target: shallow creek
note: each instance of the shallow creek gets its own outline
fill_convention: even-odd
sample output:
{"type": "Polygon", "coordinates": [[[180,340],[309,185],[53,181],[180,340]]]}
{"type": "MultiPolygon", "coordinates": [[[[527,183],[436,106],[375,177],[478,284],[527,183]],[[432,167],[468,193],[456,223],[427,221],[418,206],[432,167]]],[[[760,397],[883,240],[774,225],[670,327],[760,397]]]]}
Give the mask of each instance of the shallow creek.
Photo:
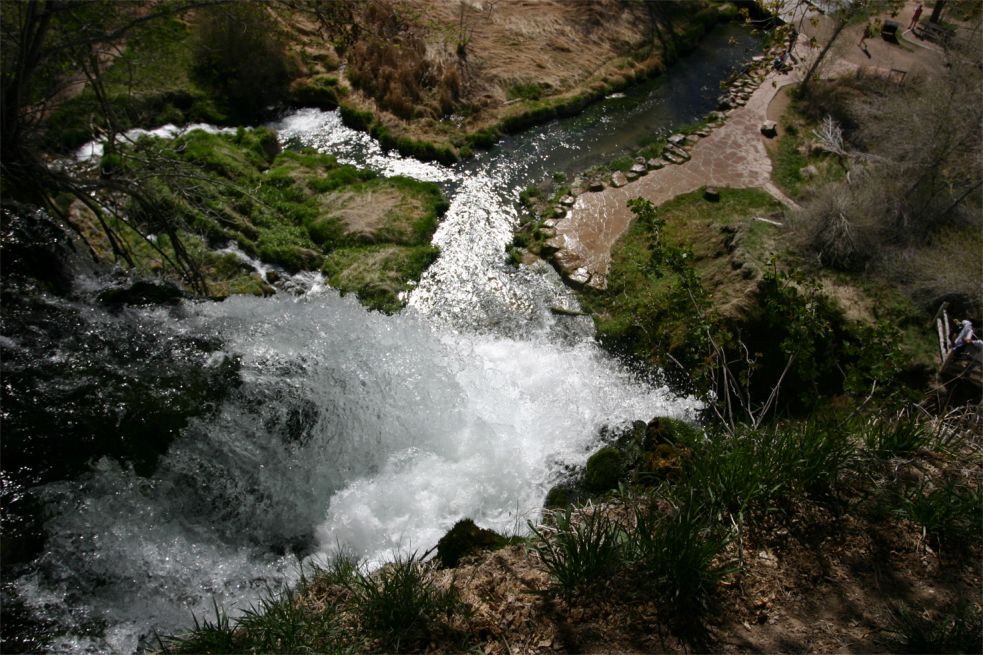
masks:
{"type": "MultiPolygon", "coordinates": [[[[377,564],[399,552],[426,551],[462,516],[505,533],[524,532],[526,521],[536,518],[546,492],[566,466],[581,464],[598,444],[598,429],[658,415],[692,418],[697,403],[636,375],[595,345],[589,318],[554,315],[550,307],[576,308],[576,300],[548,265],[512,269],[503,258],[518,220],[518,191],[557,172],[570,173],[632,151],[642,140],[698,118],[713,108],[721,80],[750,57],[756,40],[734,25],[711,34],[699,51],[677,63],[670,73],[569,117],[503,139],[494,149],[448,168],[384,153],[370,137],[342,126],[337,112],[298,110],[275,123],[285,144],[311,145],[345,162],[442,183],[452,203],[434,238],[442,254],[409,296],[407,309],[396,317],[367,312],[354,301],[314,283],[300,296],[283,293],[271,298],[234,297],[220,303],[186,303],[177,309],[128,310],[121,316],[101,317],[95,309],[77,308],[84,331],[112,333],[122,322],[165,340],[194,337],[221,343],[220,351],[190,363],[203,369],[237,357],[242,382],[209,418],[191,419],[148,475],[107,457],[92,463],[83,474],[26,490],[44,505],[44,547],[36,559],[18,571],[9,589],[31,612],[45,619],[52,652],[132,652],[154,644],[152,633],[178,631],[211,611],[213,600],[234,615],[269,589],[295,580],[301,560],[328,556],[342,546],[377,564]]],[[[6,347],[17,348],[16,336],[4,335],[6,347]]]]}

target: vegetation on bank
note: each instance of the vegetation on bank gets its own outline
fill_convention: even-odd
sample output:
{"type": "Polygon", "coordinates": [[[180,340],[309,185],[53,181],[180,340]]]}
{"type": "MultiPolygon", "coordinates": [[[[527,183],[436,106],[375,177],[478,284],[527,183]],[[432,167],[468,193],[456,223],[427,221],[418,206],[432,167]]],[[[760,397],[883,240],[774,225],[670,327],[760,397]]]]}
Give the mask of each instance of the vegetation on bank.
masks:
{"type": "MultiPolygon", "coordinates": [[[[145,179],[139,202],[132,201],[114,218],[127,224],[113,223],[117,248],[128,253],[139,273],[160,275],[181,249],[197,267],[209,295],[219,297],[238,292],[271,293],[270,279],[261,279],[232,253],[212,250],[231,242],[246,254],[289,271],[324,270],[331,284],[343,292],[353,292],[370,308],[393,311],[403,306],[400,296],[433,260],[437,252],[428,244],[447,203],[437,185],[400,177],[382,178],[373,172],[337,163],[334,157],[309,150],[279,152],[276,134],[266,128],[240,129],[233,135],[192,131],[174,139],[144,138],[101,159],[103,175],[145,179]],[[142,213],[144,203],[167,208],[170,232],[157,234],[150,243],[141,236],[160,227],[142,213]]],[[[113,245],[99,230],[98,219],[91,209],[74,206],[74,212],[100,258],[111,259],[113,245]]]]}
{"type": "MultiPolygon", "coordinates": [[[[162,641],[163,652],[457,652],[474,649],[504,653],[503,637],[521,651],[548,648],[578,652],[599,638],[606,644],[645,650],[719,649],[748,613],[762,609],[737,590],[758,584],[769,557],[784,561],[784,581],[815,574],[814,535],[827,534],[836,542],[818,556],[825,560],[892,565],[917,540],[919,552],[944,552],[947,583],[930,609],[911,591],[887,598],[873,591],[864,596],[863,623],[880,649],[910,652],[972,652],[983,637],[983,616],[974,604],[972,580],[979,575],[978,519],[983,513],[983,489],[978,471],[969,471],[959,461],[974,445],[974,420],[969,415],[938,421],[924,415],[831,411],[802,422],[779,422],[757,429],[746,424],[703,432],[671,419],[657,419],[612,437],[624,459],[610,491],[593,487],[590,496],[547,513],[544,522],[532,525],[529,538],[498,555],[473,553],[447,572],[415,555],[404,555],[370,575],[349,555],[307,571],[296,589],[272,595],[236,621],[219,611],[185,636],[162,641]],[[515,602],[501,596],[503,562],[524,581],[511,593],[527,593],[528,620],[503,634],[498,622],[515,612],[515,602]],[[938,623],[930,630],[919,614],[928,609],[938,614],[938,623]],[[865,545],[871,537],[891,549],[891,556],[865,545]],[[932,473],[922,478],[910,474],[930,462],[932,473]],[[580,617],[572,624],[557,617],[570,614],[580,617]],[[611,632],[610,616],[621,616],[611,632]]],[[[912,573],[918,585],[933,574],[912,573]]],[[[502,538],[486,547],[501,547],[502,538]]]]}
{"type": "MultiPolygon", "coordinates": [[[[535,79],[485,80],[468,56],[479,56],[472,39],[477,22],[494,23],[495,6],[489,3],[479,10],[461,5],[459,15],[452,16],[456,25],[438,25],[445,18],[434,11],[430,18],[436,25],[425,26],[412,14],[392,4],[369,2],[362,8],[343,2],[329,16],[319,15],[320,25],[335,37],[344,58],[350,62],[347,76],[354,92],[338,100],[346,125],[370,132],[384,146],[410,156],[447,163],[469,155],[477,148],[490,148],[502,133],[513,133],[554,118],[576,114],[587,105],[663,71],[666,66],[698,43],[700,37],[715,24],[739,16],[735,4],[700,4],[694,12],[692,4],[660,3],[649,5],[635,20],[650,27],[628,51],[598,70],[576,77],[577,83],[555,85],[535,79]],[[424,46],[436,28],[457,31],[457,45],[453,54],[424,46]],[[500,92],[501,104],[489,99],[500,92]],[[338,19],[342,13],[350,23],[338,19]]],[[[600,25],[622,11],[589,10],[600,25]]]]}

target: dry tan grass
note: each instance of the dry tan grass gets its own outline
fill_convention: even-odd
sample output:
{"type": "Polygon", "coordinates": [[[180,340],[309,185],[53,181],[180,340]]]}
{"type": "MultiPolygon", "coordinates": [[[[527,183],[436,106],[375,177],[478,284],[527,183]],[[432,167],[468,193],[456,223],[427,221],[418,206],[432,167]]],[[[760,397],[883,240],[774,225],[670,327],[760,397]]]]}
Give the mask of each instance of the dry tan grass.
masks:
{"type": "MultiPolygon", "coordinates": [[[[496,124],[523,104],[510,97],[510,89],[519,84],[539,84],[544,96],[573,96],[629,74],[634,75],[662,66],[657,41],[652,35],[650,15],[643,4],[608,0],[396,0],[384,3],[402,27],[388,37],[389,22],[365,30],[357,43],[341,56],[344,70],[353,74],[355,81],[345,103],[377,114],[394,133],[444,143],[467,132],[496,124]],[[385,60],[390,71],[384,81],[365,73],[369,70],[386,72],[372,62],[358,62],[358,56],[385,60]],[[632,60],[630,56],[651,45],[655,47],[645,61],[632,60]],[[453,124],[445,119],[451,113],[463,114],[464,120],[453,124]],[[402,77],[417,77],[414,88],[402,77]],[[418,45],[422,41],[422,60],[418,45]]],[[[325,73],[320,59],[330,60],[338,55],[328,40],[319,35],[310,20],[298,16],[293,50],[307,75],[325,73]]],[[[360,5],[366,25],[380,15],[371,1],[360,5]]]]}
{"type": "Polygon", "coordinates": [[[341,191],[325,194],[319,198],[323,213],[338,218],[344,225],[347,232],[354,235],[363,235],[370,236],[387,227],[408,233],[402,236],[409,238],[409,226],[394,224],[400,216],[420,216],[424,210],[418,201],[395,189],[383,188],[356,191],[341,191]]]}

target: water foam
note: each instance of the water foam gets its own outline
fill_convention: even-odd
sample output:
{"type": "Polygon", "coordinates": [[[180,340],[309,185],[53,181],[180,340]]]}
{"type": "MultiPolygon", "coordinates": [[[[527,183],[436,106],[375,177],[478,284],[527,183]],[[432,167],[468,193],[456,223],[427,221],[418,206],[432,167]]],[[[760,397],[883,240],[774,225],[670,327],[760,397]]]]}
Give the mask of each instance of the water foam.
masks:
{"type": "MultiPolygon", "coordinates": [[[[457,520],[464,517],[505,532],[524,529],[526,519],[535,517],[552,480],[563,465],[583,463],[601,426],[654,415],[688,416],[695,404],[635,380],[591,344],[563,345],[543,341],[457,333],[410,316],[369,314],[351,300],[329,292],[299,300],[240,298],[198,306],[184,324],[195,333],[219,335],[242,360],[243,386],[212,420],[193,423],[164,456],[152,480],[104,460],[82,479],[50,486],[44,494],[50,510],[48,551],[36,565],[37,575],[21,580],[21,594],[38,609],[50,608],[50,593],[85,611],[74,622],[102,619],[114,627],[98,648],[130,652],[154,629],[173,630],[187,624],[190,613],[208,614],[213,596],[234,610],[243,608],[269,584],[290,582],[296,570],[293,555],[328,554],[340,543],[373,562],[388,559],[395,550],[426,550],[457,520]]],[[[67,650],[83,649],[82,641],[66,637],[67,650]]]]}

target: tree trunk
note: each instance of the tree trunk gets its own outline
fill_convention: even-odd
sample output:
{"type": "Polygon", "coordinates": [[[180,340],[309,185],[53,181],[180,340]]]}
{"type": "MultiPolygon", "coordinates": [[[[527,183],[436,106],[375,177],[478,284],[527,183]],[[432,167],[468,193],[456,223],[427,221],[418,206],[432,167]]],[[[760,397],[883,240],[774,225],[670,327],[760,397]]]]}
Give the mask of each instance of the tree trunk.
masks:
{"type": "Polygon", "coordinates": [[[929,20],[932,24],[937,24],[940,22],[942,13],[946,4],[947,0],[936,0],[936,2],[929,20]]]}
{"type": "Polygon", "coordinates": [[[840,18],[830,38],[813,62],[801,84],[800,89],[803,94],[807,94],[808,92],[811,79],[833,45],[847,25],[848,21],[844,18],[840,18]]]}

